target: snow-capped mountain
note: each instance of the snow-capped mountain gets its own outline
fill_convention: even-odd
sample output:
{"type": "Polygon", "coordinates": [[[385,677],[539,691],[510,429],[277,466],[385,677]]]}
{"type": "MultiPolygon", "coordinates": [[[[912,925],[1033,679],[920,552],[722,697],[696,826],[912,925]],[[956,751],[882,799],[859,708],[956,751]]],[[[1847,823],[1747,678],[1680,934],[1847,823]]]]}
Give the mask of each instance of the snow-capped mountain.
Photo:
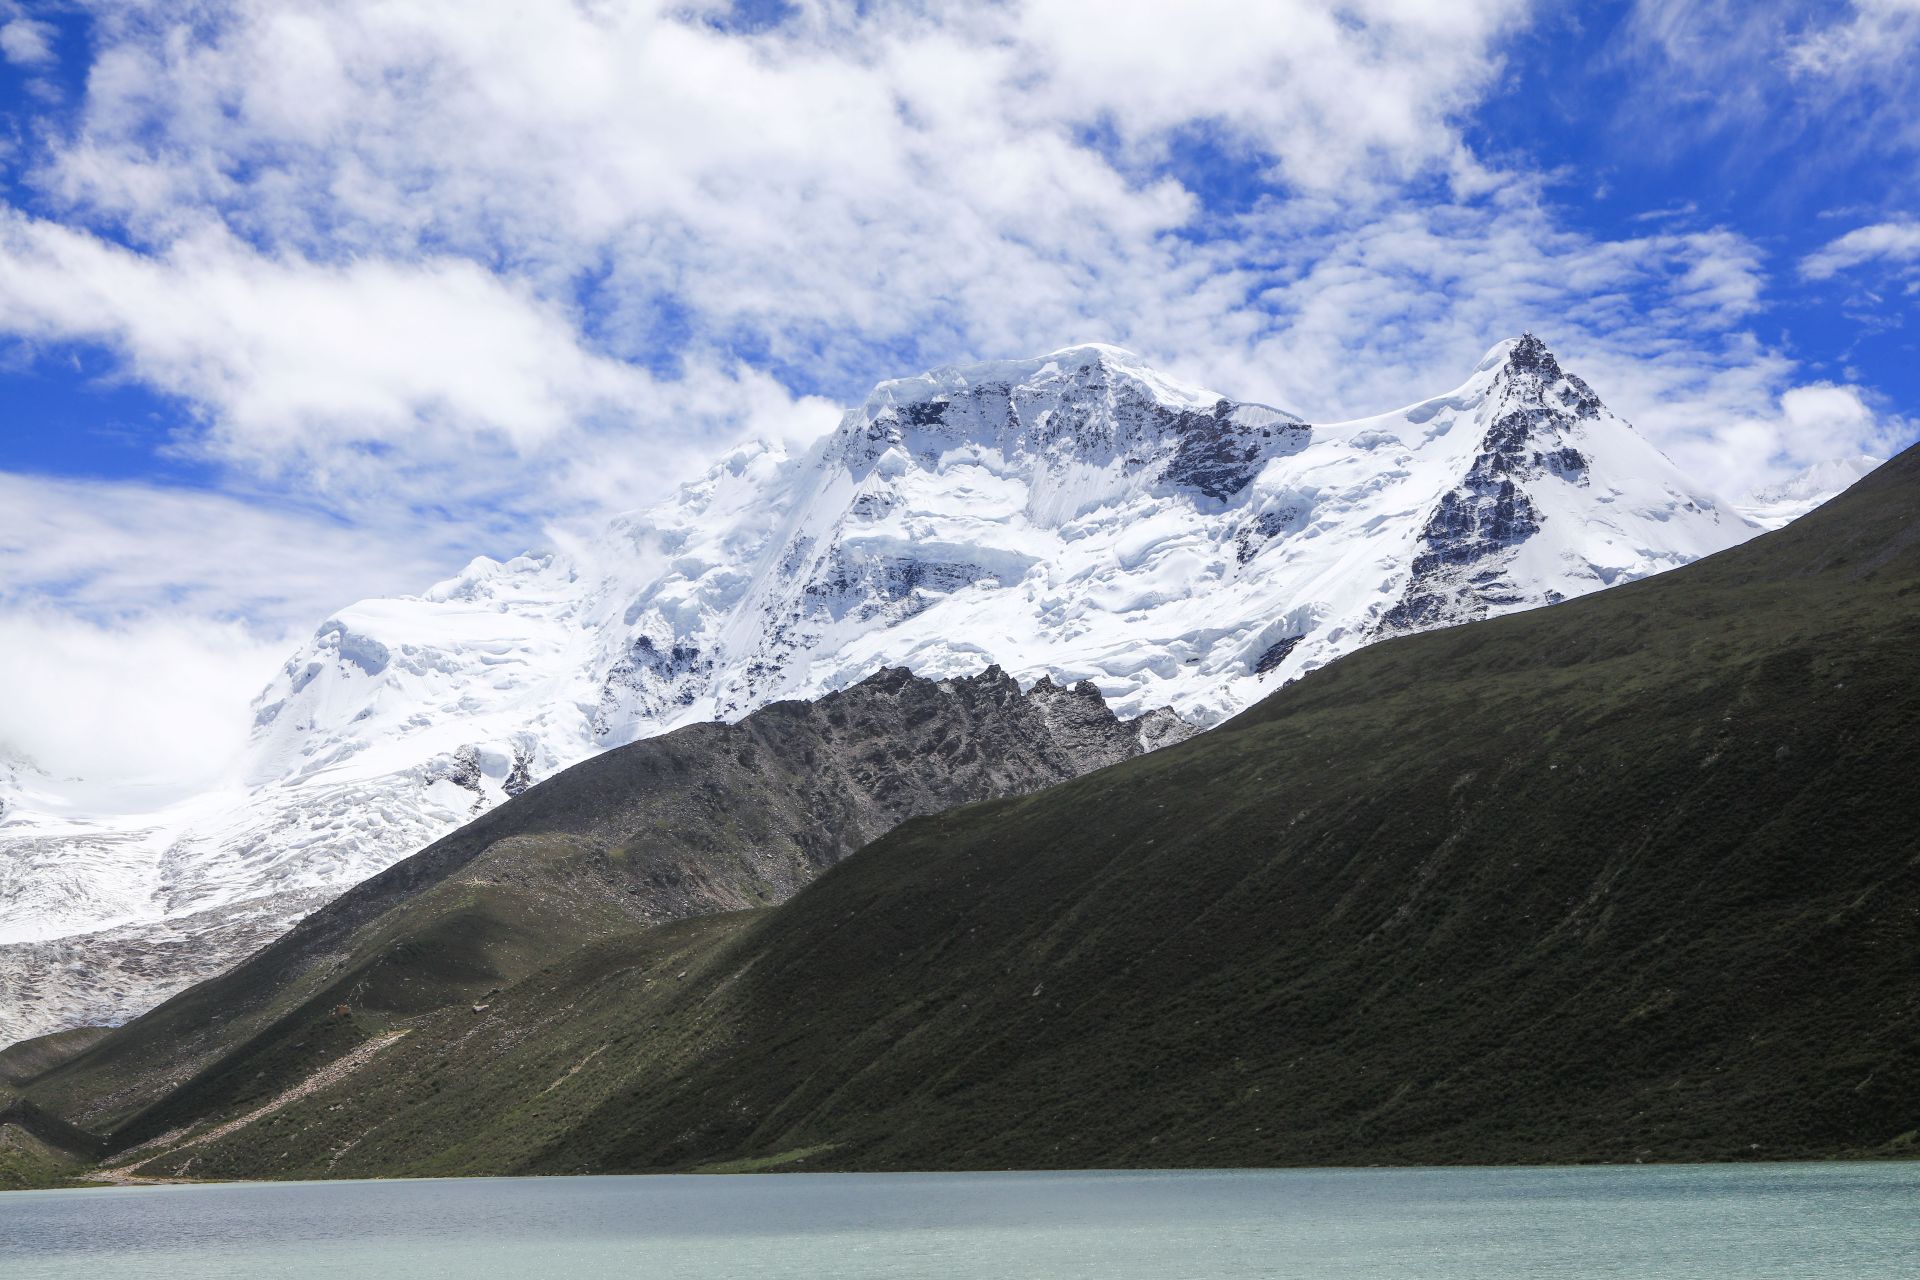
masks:
{"type": "Polygon", "coordinates": [[[1736,500],[1735,505],[1748,518],[1768,529],[1781,527],[1839,494],[1886,461],[1867,453],[1815,463],[1779,483],[1755,489],[1736,500]]]}
{"type": "MultiPolygon", "coordinates": [[[[1176,383],[1128,353],[1098,344],[881,383],[837,428],[804,452],[744,445],[655,507],[615,520],[588,551],[475,562],[417,597],[363,601],[327,619],[260,696],[245,766],[225,786],[153,815],[104,814],[81,797],[34,775],[10,783],[0,838],[0,1043],[81,1022],[118,1021],[231,962],[317,904],[503,798],[594,752],[702,719],[735,719],[775,699],[813,696],[860,680],[883,665],[942,678],[999,665],[1024,682],[1091,680],[1123,717],[1169,708],[1196,726],[1231,715],[1279,684],[1378,638],[1540,605],[1685,563],[1744,540],[1760,527],[1694,486],[1531,335],[1496,346],[1462,387],[1377,418],[1325,425],[1176,383]]],[[[1140,731],[1158,743],[1175,724],[1163,712],[1140,731]]]]}

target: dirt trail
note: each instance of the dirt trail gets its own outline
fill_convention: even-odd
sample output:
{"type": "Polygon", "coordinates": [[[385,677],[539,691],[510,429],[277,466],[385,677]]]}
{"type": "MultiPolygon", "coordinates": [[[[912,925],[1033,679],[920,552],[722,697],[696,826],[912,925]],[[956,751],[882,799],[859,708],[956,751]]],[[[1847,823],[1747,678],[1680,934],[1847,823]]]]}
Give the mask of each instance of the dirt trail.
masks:
{"type": "Polygon", "coordinates": [[[134,1170],[164,1155],[176,1154],[227,1136],[282,1109],[290,1104],[338,1082],[363,1066],[382,1050],[410,1032],[404,1029],[387,1032],[373,1037],[249,1113],[200,1134],[184,1142],[147,1156],[132,1164],[100,1169],[92,1176],[99,1180],[129,1185],[191,1180],[153,1177],[136,1174],[134,1170]]]}

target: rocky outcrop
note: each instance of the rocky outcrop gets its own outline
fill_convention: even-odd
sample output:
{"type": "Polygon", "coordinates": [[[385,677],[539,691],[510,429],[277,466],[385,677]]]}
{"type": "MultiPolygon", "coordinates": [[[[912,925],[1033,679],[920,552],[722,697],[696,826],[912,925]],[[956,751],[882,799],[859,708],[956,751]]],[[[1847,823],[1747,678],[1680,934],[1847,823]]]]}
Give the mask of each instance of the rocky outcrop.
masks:
{"type": "MultiPolygon", "coordinates": [[[[1382,616],[1379,632],[1393,634],[1476,620],[1529,601],[1527,593],[1508,573],[1516,549],[1540,531],[1544,517],[1525,486],[1548,475],[1575,484],[1587,483],[1589,460],[1577,446],[1581,424],[1598,419],[1604,406],[1584,381],[1563,371],[1552,353],[1530,332],[1514,343],[1488,395],[1499,406],[1483,436],[1477,456],[1458,486],[1441,495],[1420,533],[1407,584],[1399,600],[1382,616]]],[[[1550,603],[1560,598],[1558,593],[1533,603],[1550,603]]]]}
{"type": "Polygon", "coordinates": [[[1170,708],[1162,707],[1146,713],[1128,722],[1144,752],[1150,752],[1183,742],[1201,732],[1201,728],[1185,720],[1170,708]]]}

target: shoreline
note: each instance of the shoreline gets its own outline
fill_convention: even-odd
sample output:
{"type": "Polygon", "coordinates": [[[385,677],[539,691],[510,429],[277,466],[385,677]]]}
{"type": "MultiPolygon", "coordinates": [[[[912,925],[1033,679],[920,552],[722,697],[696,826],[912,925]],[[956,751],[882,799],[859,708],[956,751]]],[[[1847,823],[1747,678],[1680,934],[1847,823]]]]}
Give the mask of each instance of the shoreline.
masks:
{"type": "Polygon", "coordinates": [[[709,1171],[691,1170],[632,1172],[461,1174],[348,1178],[222,1179],[145,1176],[119,1169],[95,1168],[76,1174],[64,1187],[0,1188],[0,1193],[84,1189],[99,1187],[195,1186],[313,1186],[382,1183],[493,1182],[516,1180],[811,1178],[856,1177],[954,1178],[1059,1176],[1129,1178],[1133,1177],[1267,1175],[1332,1175],[1629,1170],[1660,1171],[1729,1168],[1800,1168],[1812,1166],[1920,1165],[1920,1156],[1840,1156],[1778,1159],[1694,1160],[1536,1164],[1281,1165],[1277,1166],[1129,1167],[873,1170],[852,1169],[709,1171]]]}

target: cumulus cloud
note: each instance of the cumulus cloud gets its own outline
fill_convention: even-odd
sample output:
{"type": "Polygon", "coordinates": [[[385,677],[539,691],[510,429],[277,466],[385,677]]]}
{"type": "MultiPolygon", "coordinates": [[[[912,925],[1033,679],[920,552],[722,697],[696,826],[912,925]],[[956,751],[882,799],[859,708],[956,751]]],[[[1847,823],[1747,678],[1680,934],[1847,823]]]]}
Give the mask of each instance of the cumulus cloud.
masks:
{"type": "Polygon", "coordinates": [[[268,507],[228,495],[129,483],[58,480],[0,472],[0,749],[0,758],[24,758],[51,774],[142,785],[141,800],[151,803],[215,778],[237,750],[250,720],[245,707],[293,645],[326,612],[363,595],[413,591],[456,568],[469,553],[443,540],[447,531],[405,522],[351,525],[280,502],[268,507]]]}
{"type": "Polygon", "coordinates": [[[138,788],[137,802],[151,804],[185,793],[221,777],[242,745],[249,722],[246,704],[284,658],[290,636],[237,622],[148,613],[121,616],[108,623],[44,607],[0,608],[0,651],[6,659],[6,696],[0,699],[0,760],[23,761],[54,777],[105,780],[138,788]]]}
{"type": "Polygon", "coordinates": [[[47,192],[155,247],[209,209],[250,242],[315,259],[453,251],[495,265],[558,298],[589,290],[594,330],[611,352],[652,364],[663,345],[754,350],[834,391],[934,359],[1048,346],[1083,326],[1115,278],[1178,280],[1187,273],[1177,235],[1196,215],[1195,197],[1154,165],[1185,128],[1209,129],[1295,187],[1355,201],[1427,172],[1480,182],[1452,119],[1496,74],[1495,40],[1519,12],[1514,0],[1430,5],[1381,0],[1332,8],[1299,0],[1270,7],[1256,23],[1236,3],[1134,4],[1092,22],[1078,5],[807,6],[775,29],[745,36],[658,6],[480,6],[426,1],[410,5],[229,3],[170,20],[160,5],[109,9],[81,123],[38,171],[47,192]]]}
{"type": "Polygon", "coordinates": [[[1856,385],[1819,382],[1779,387],[1777,378],[1785,369],[1774,369],[1774,377],[1755,377],[1732,367],[1722,376],[1731,384],[1713,387],[1709,395],[1690,394],[1685,384],[1674,389],[1673,413],[1693,420],[1689,429],[1666,446],[1676,462],[1696,474],[1713,476],[1722,496],[1735,497],[1760,491],[1820,464],[1869,456],[1883,460],[1913,436],[1917,423],[1877,405],[1871,393],[1856,385]]]}
{"type": "Polygon", "coordinates": [[[54,44],[57,32],[51,23],[16,15],[0,24],[0,56],[13,65],[26,68],[39,68],[55,61],[54,44]]]}
{"type": "Polygon", "coordinates": [[[338,265],[265,255],[217,226],[148,255],[44,219],[0,214],[0,328],[32,342],[89,342],[119,353],[127,375],[180,399],[200,411],[203,427],[187,439],[188,449],[264,478],[293,479],[346,506],[389,503],[401,496],[413,507],[486,504],[558,515],[572,504],[542,479],[562,474],[577,490],[582,443],[596,432],[629,437],[629,450],[644,460],[655,482],[636,496],[648,497],[709,434],[775,425],[768,421],[783,411],[818,430],[818,415],[763,376],[738,366],[696,368],[697,376],[663,385],[634,363],[617,360],[587,348],[572,317],[561,307],[465,258],[359,259],[338,265]],[[644,433],[649,449],[632,451],[630,436],[644,433]]]}
{"type": "Polygon", "coordinates": [[[430,258],[405,264],[367,259],[334,266],[273,259],[214,229],[178,239],[161,255],[144,255],[49,221],[14,214],[0,221],[0,324],[15,335],[96,341],[121,353],[136,377],[212,410],[227,449],[255,455],[268,446],[251,436],[268,435],[307,450],[388,442],[422,422],[457,423],[461,430],[526,446],[552,436],[568,422],[642,397],[648,382],[634,367],[583,351],[568,318],[468,260],[430,258]]]}
{"type": "Polygon", "coordinates": [[[208,408],[204,448],[259,468],[298,467],[322,486],[450,487],[457,471],[491,478],[539,448],[595,460],[550,474],[665,473],[657,457],[622,466],[622,443],[666,438],[679,459],[741,427],[825,416],[776,388],[851,399],[871,380],[955,358],[1031,353],[1083,335],[1126,343],[1234,392],[1325,413],[1361,413],[1453,377],[1490,341],[1547,315],[1571,338],[1621,323],[1649,326],[1627,303],[1653,300],[1678,324],[1740,314],[1760,288],[1752,248],[1725,234],[1605,243],[1565,235],[1535,204],[1530,178],[1484,170],[1462,144],[1457,118],[1498,76],[1500,39],[1524,16],[1516,2],[1283,4],[1250,23],[1241,5],[1130,3],[1092,23],[1080,5],[806,6],[789,22],[749,36],[655,6],[471,6],[424,2],[405,6],[233,3],[177,20],[161,5],[111,8],[80,126],[40,167],[44,189],[137,244],[126,250],[30,221],[17,259],[81,261],[80,276],[147,281],[145,316],[99,315],[142,291],[82,288],[83,305],[66,303],[54,268],[24,311],[48,337],[109,334],[143,375],[208,408]],[[1222,224],[1159,163],[1199,132],[1279,182],[1287,195],[1222,224]],[[179,337],[158,301],[178,285],[206,319],[179,337]],[[473,447],[490,430],[504,450],[473,447]]]}

